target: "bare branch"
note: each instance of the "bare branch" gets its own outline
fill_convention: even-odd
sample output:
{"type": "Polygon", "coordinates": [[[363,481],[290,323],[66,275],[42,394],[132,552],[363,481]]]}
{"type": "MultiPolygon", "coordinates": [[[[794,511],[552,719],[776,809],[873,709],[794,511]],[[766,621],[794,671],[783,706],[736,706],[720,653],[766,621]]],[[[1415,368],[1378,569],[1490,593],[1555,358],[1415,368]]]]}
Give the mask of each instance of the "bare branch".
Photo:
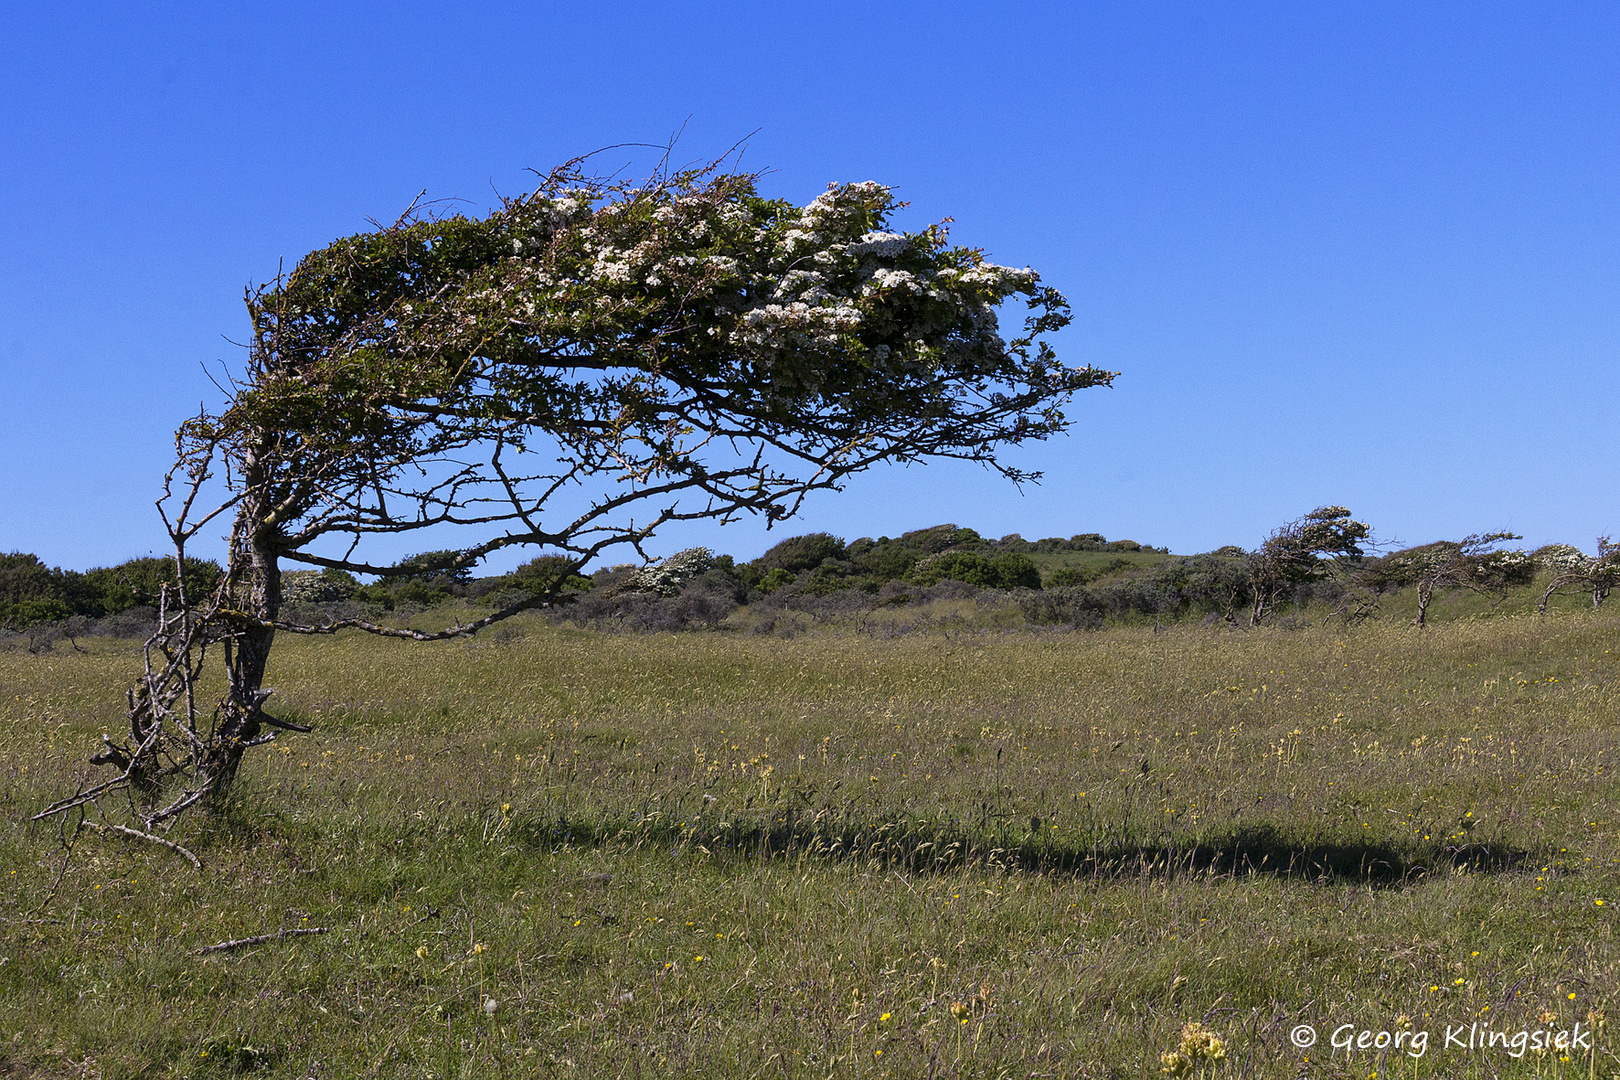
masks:
{"type": "Polygon", "coordinates": [[[299,927],[285,929],[275,932],[245,938],[228,940],[194,950],[193,955],[201,956],[216,952],[229,951],[302,935],[323,934],[330,932],[329,927],[299,927]]]}
{"type": "Polygon", "coordinates": [[[84,826],[98,832],[119,834],[161,846],[185,858],[199,872],[203,870],[203,864],[197,856],[182,846],[158,836],[118,824],[86,821],[84,826]]]}

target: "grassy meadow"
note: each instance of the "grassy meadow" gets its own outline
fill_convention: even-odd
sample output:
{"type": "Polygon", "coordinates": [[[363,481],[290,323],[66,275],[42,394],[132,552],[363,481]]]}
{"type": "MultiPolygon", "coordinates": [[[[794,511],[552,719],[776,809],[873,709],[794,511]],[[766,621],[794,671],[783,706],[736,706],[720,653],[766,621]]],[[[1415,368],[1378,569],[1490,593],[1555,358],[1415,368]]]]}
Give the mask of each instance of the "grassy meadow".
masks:
{"type": "Polygon", "coordinates": [[[413,645],[358,636],[277,641],[271,713],[317,727],[254,752],[225,810],[181,822],[171,836],[203,858],[203,872],[159,847],[84,830],[69,851],[61,823],[28,824],[27,815],[100,771],[84,763],[100,731],[116,730],[139,645],[101,638],[38,655],[0,652],[0,1077],[1160,1077],[1192,1020],[1221,1036],[1224,1056],[1168,1063],[1205,1077],[1594,1077],[1620,1074],[1620,968],[1615,720],[1620,716],[1620,617],[1568,605],[1548,616],[1459,617],[1418,632],[1393,618],[1349,628],[1115,627],[1092,634],[997,628],[939,618],[928,632],[881,633],[856,624],[821,626],[791,638],[735,633],[640,636],[587,633],[528,618],[476,641],[413,645]],[[1594,1045],[1540,1053],[1514,1034],[1578,1031],[1594,1045]],[[1507,1046],[1445,1046],[1448,1031],[1498,1031],[1507,1046]],[[207,945],[284,930],[316,931],[199,955],[207,945]],[[1333,1049],[1346,1024],[1365,1049],[1333,1049]]]}

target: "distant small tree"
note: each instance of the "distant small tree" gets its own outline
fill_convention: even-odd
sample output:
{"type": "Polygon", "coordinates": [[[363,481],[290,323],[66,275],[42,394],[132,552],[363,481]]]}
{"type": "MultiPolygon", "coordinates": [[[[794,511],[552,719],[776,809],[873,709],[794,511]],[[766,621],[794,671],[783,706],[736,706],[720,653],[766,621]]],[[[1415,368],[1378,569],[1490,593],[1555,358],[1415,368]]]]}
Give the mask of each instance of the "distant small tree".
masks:
{"type": "Polygon", "coordinates": [[[1598,553],[1595,557],[1587,556],[1578,549],[1565,545],[1558,545],[1559,550],[1547,554],[1537,553],[1544,565],[1548,565],[1554,576],[1545,589],[1536,610],[1544,613],[1552,595],[1565,587],[1577,587],[1590,593],[1593,609],[1598,609],[1616,585],[1620,583],[1620,545],[1612,544],[1609,537],[1605,536],[1597,540],[1598,553]]]}
{"type": "Polygon", "coordinates": [[[1275,530],[1257,550],[1246,555],[1244,563],[1251,596],[1249,625],[1257,626],[1288,596],[1300,586],[1326,577],[1340,560],[1358,558],[1364,554],[1360,545],[1370,537],[1369,526],[1352,518],[1349,510],[1338,505],[1320,508],[1275,530]]]}
{"type": "Polygon", "coordinates": [[[1505,542],[1522,539],[1517,533],[1503,532],[1469,535],[1460,541],[1443,541],[1387,556],[1380,575],[1386,581],[1415,584],[1418,604],[1415,626],[1425,626],[1427,612],[1436,589],[1463,588],[1478,592],[1502,595],[1510,588],[1527,584],[1535,578],[1535,560],[1523,550],[1500,548],[1505,542]]]}

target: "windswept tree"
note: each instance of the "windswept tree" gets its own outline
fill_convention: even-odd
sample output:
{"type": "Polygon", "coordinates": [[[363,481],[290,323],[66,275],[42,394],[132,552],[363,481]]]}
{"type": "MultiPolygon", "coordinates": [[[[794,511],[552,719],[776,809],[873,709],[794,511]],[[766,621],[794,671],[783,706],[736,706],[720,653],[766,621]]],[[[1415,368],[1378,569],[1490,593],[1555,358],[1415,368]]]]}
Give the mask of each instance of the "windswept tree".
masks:
{"type": "Polygon", "coordinates": [[[1425,626],[1427,611],[1437,589],[1460,588],[1501,596],[1510,588],[1527,584],[1534,578],[1536,565],[1533,557],[1521,550],[1500,547],[1506,542],[1521,539],[1520,535],[1505,531],[1471,535],[1460,541],[1442,541],[1387,556],[1379,574],[1386,580],[1416,585],[1418,609],[1414,625],[1425,626]]]}
{"type": "Polygon", "coordinates": [[[1273,532],[1258,549],[1245,555],[1244,565],[1250,592],[1250,626],[1258,626],[1286,598],[1292,595],[1300,586],[1326,578],[1342,560],[1359,558],[1363,553],[1360,545],[1370,537],[1369,526],[1352,518],[1349,509],[1337,506],[1319,508],[1273,532]]]}
{"type": "Polygon", "coordinates": [[[1612,543],[1610,537],[1604,536],[1597,540],[1598,553],[1595,557],[1586,555],[1578,549],[1564,545],[1542,557],[1541,561],[1552,569],[1553,575],[1538,604],[1537,611],[1544,613],[1551,597],[1562,589],[1570,587],[1578,588],[1590,594],[1593,608],[1597,609],[1620,581],[1620,546],[1612,543]]]}
{"type": "Polygon", "coordinates": [[[52,814],[122,788],[140,792],[135,818],[148,829],[229,786],[245,750],[294,727],[265,711],[267,662],[277,633],[329,634],[345,628],[425,641],[470,633],[550,600],[608,548],[635,549],[667,523],[757,514],[772,522],[792,517],[807,496],[881,463],[953,458],[979,462],[1015,481],[1032,477],[998,459],[1000,449],[1063,431],[1062,405],[1075,391],[1109,383],[1113,373],[1059,363],[1046,337],[1069,321],[1067,302],[1032,271],[991,264],[978,249],[950,246],[942,225],[902,234],[888,229],[899,202],[879,183],[836,184],[803,207],[759,195],[755,178],[713,164],[635,184],[591,179],[573,162],[482,218],[411,211],[394,224],[333,242],[246,297],[253,330],[244,373],[226,406],[185,423],[161,508],[178,557],[214,521],[232,519],[228,566],[209,596],[181,587],[166,596],[144,675],[130,696],[127,733],[96,756],[117,775],[44,811],[52,814]],[[307,626],[283,620],[283,564],[385,576],[403,569],[370,554],[372,540],[429,528],[456,541],[404,570],[455,573],[504,548],[524,545],[560,556],[524,580],[531,594],[474,622],[421,633],[355,618],[307,626]],[[197,685],[206,652],[222,656],[228,691],[209,707],[197,685]],[[1020,331],[1004,338],[997,313],[1013,300],[1028,309],[1020,331]]]}

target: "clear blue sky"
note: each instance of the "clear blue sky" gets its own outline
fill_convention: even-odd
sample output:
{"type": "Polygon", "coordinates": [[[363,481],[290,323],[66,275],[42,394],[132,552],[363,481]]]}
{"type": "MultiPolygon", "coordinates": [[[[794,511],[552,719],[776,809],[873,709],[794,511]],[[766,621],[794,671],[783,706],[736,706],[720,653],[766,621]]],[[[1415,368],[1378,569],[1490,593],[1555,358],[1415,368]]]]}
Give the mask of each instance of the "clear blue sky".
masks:
{"type": "Polygon", "coordinates": [[[182,417],[220,398],[203,367],[235,362],[245,330],[241,290],[311,249],[399,213],[420,190],[481,210],[564,158],[618,141],[662,142],[684,125],[678,157],[712,158],[749,134],[746,165],[773,169],[766,190],[804,203],[834,180],[881,180],[911,202],[908,225],[954,216],[954,237],[1006,263],[1033,266],[1071,299],[1077,318],[1057,342],[1065,359],[1121,371],[1116,387],[1076,398],[1072,433],[1011,456],[1047,479],[1021,493],[981,469],[943,465],[880,471],[815,500],[788,533],[695,527],[667,535],[660,551],[701,543],[748,558],[784,534],[824,529],[852,538],[956,521],[991,536],[1100,532],[1191,553],[1230,543],[1255,546],[1273,526],[1324,503],[1346,504],[1383,536],[1413,543],[1500,528],[1592,549],[1595,535],[1620,531],[1613,476],[1620,403],[1620,12],[1613,4],[1005,4],[515,3],[11,5],[0,31],[0,546],[80,569],[163,549],[152,503],[182,417]]]}

